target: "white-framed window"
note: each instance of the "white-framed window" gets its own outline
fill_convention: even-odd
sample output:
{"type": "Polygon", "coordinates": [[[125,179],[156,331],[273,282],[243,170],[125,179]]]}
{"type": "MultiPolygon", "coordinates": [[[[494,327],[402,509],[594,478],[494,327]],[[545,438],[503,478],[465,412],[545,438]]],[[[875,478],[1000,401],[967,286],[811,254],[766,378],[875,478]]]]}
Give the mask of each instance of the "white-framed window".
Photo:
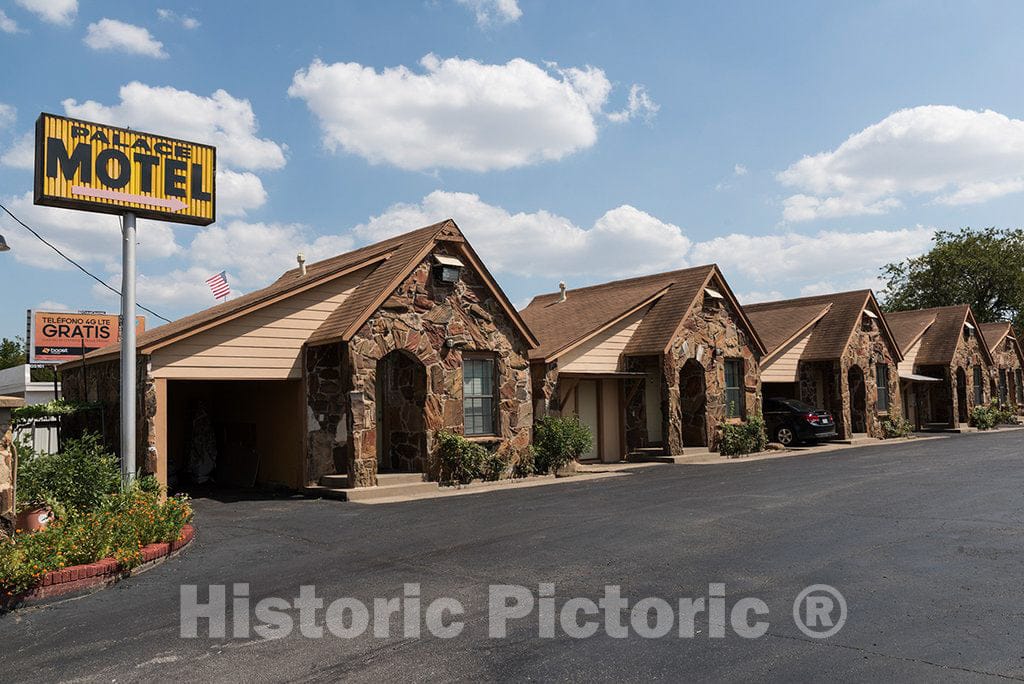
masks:
{"type": "Polygon", "coordinates": [[[494,357],[489,355],[466,355],[463,359],[464,431],[467,436],[496,434],[495,387],[495,377],[496,373],[494,357]]]}

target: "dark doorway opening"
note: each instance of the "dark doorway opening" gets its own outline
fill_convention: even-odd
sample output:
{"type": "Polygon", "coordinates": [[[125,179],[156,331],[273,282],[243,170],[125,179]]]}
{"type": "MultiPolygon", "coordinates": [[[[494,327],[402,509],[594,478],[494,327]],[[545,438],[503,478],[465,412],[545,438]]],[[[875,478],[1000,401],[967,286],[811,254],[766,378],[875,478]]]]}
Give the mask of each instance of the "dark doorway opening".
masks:
{"type": "Polygon", "coordinates": [[[851,432],[856,433],[867,433],[867,415],[865,379],[863,370],[855,364],[848,369],[848,384],[851,406],[851,432]]]}
{"type": "Polygon", "coordinates": [[[694,359],[688,359],[681,370],[679,382],[682,442],[684,447],[706,447],[708,443],[707,430],[707,407],[706,374],[703,365],[694,359]]]}
{"type": "Polygon", "coordinates": [[[378,361],[376,372],[377,442],[378,472],[425,472],[427,468],[426,437],[424,409],[427,379],[424,365],[412,354],[403,350],[395,350],[378,361]]]}

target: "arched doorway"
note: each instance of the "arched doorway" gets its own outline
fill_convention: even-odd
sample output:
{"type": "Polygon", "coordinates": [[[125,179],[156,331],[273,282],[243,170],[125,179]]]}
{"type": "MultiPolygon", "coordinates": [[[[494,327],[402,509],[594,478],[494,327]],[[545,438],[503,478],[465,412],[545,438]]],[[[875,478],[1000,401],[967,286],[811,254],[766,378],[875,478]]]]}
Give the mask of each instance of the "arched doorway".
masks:
{"type": "Polygon", "coordinates": [[[424,365],[414,356],[405,350],[396,350],[377,361],[375,390],[377,437],[376,441],[379,472],[425,472],[427,463],[424,405],[426,394],[426,371],[424,365]]]}
{"type": "Polygon", "coordinates": [[[694,359],[688,359],[680,372],[679,392],[680,396],[681,430],[682,443],[684,447],[706,447],[708,443],[707,438],[707,408],[706,373],[703,365],[694,359]]]}
{"type": "Polygon", "coordinates": [[[958,367],[956,371],[956,393],[958,409],[958,422],[962,424],[967,423],[969,419],[968,406],[967,379],[966,372],[962,367],[958,367]]]}
{"type": "Polygon", "coordinates": [[[867,433],[866,388],[863,370],[858,365],[853,365],[848,370],[848,385],[850,397],[851,421],[851,433],[867,433]]]}

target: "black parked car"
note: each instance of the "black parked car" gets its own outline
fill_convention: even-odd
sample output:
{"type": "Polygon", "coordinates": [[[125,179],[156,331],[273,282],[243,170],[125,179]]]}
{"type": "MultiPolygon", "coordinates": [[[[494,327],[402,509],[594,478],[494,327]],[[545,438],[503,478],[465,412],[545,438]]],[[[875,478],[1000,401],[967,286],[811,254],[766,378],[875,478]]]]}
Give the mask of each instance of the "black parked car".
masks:
{"type": "Polygon", "coordinates": [[[764,418],[769,439],[787,446],[801,442],[837,438],[835,422],[831,414],[825,411],[816,409],[810,405],[798,400],[780,397],[766,399],[764,405],[764,418]]]}

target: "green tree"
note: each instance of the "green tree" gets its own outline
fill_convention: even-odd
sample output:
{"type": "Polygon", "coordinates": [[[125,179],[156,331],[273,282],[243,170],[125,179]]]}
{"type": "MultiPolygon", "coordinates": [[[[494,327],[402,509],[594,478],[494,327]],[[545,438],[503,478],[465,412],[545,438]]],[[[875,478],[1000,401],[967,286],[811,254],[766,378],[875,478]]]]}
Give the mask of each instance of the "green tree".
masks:
{"type": "Polygon", "coordinates": [[[1024,229],[998,229],[993,227],[981,230],[938,231],[934,237],[934,246],[926,254],[882,267],[886,292],[885,309],[895,311],[963,304],[969,304],[979,322],[997,322],[1010,319],[1018,329],[1024,321],[1024,229]]]}
{"type": "Polygon", "coordinates": [[[24,341],[20,338],[11,339],[4,337],[0,342],[0,369],[4,369],[13,367],[27,363],[24,341]]]}
{"type": "MultiPolygon", "coordinates": [[[[0,341],[0,370],[26,364],[28,360],[24,338],[18,336],[13,339],[3,337],[0,341]]],[[[44,381],[48,382],[53,380],[55,372],[52,368],[31,368],[31,377],[32,381],[44,381]]]]}

